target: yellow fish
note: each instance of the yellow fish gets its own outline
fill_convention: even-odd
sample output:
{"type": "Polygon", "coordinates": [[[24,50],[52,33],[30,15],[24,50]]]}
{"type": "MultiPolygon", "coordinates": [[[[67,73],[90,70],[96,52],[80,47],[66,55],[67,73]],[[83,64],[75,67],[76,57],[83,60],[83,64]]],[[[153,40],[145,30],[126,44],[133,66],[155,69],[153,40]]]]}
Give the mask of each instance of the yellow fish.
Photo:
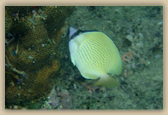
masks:
{"type": "Polygon", "coordinates": [[[70,57],[72,62],[78,69],[83,77],[87,79],[99,79],[94,85],[109,87],[114,87],[120,85],[120,83],[111,77],[110,78],[109,74],[113,74],[118,75],[121,73],[122,69],[122,61],[118,50],[116,46],[110,38],[102,32],[96,31],[86,31],[78,30],[72,27],[70,27],[69,32],[69,36],[70,40],[69,43],[70,57]]]}

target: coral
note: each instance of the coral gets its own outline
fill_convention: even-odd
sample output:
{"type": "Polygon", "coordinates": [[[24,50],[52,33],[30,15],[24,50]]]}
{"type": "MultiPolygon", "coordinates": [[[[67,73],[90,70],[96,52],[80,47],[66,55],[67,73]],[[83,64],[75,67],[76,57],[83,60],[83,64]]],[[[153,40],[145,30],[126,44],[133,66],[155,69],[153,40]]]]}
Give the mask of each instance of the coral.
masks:
{"type": "Polygon", "coordinates": [[[67,16],[71,14],[74,8],[75,7],[61,6],[50,6],[48,7],[44,7],[44,11],[46,11],[46,12],[48,16],[47,15],[47,20],[43,21],[46,23],[46,27],[48,32],[49,37],[52,38],[51,36],[53,36],[57,33],[56,32],[60,30],[60,29],[64,24],[64,22],[67,16]]]}
{"type": "Polygon", "coordinates": [[[13,21],[10,17],[10,15],[9,15],[7,10],[5,10],[5,32],[6,34],[10,31],[13,21]]]}
{"type": "MultiPolygon", "coordinates": [[[[32,100],[39,99],[39,98],[47,95],[50,91],[52,87],[52,78],[53,80],[56,74],[59,75],[59,71],[58,70],[60,66],[59,67],[59,62],[58,60],[54,60],[51,62],[49,62],[53,64],[46,65],[39,69],[40,70],[36,73],[32,73],[28,74],[27,78],[24,78],[24,76],[21,76],[17,74],[11,70],[11,73],[7,72],[6,73],[6,91],[5,89],[6,97],[6,103],[14,103],[28,99],[28,100],[32,100]],[[19,84],[16,82],[20,79],[23,79],[23,82],[19,84]]],[[[6,71],[9,71],[7,68],[6,71]]]]}
{"type": "Polygon", "coordinates": [[[6,105],[15,104],[20,104],[25,101],[32,102],[32,103],[37,100],[48,95],[53,87],[53,84],[56,83],[56,80],[60,73],[61,69],[59,50],[58,49],[63,37],[66,35],[68,28],[67,23],[65,23],[66,17],[70,15],[73,10],[73,7],[67,7],[63,11],[63,7],[59,7],[52,9],[48,7],[11,7],[7,6],[5,11],[6,15],[5,25],[7,33],[5,34],[11,38],[15,38],[9,43],[7,39],[7,44],[5,48],[5,101],[6,105]],[[50,25],[47,24],[48,20],[54,20],[54,28],[58,25],[57,32],[53,30],[54,34],[50,34],[48,29],[50,25]],[[11,26],[10,18],[13,20],[13,25],[11,26]],[[60,20],[55,20],[56,16],[60,20]],[[9,31],[13,33],[8,35],[9,31]],[[53,11],[57,9],[59,12],[53,11]]]}

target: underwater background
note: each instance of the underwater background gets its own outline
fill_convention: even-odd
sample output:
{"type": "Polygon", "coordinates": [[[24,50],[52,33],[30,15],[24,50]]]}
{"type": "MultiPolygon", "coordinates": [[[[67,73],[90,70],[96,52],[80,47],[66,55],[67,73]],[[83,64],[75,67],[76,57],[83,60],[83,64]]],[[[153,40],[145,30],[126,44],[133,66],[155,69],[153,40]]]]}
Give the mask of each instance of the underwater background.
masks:
{"type": "Polygon", "coordinates": [[[73,109],[102,109],[100,110],[108,109],[112,110],[121,109],[134,109],[138,110],[147,109],[163,109],[163,6],[46,6],[6,6],[5,9],[5,109],[73,109]],[[118,48],[122,59],[123,66],[121,75],[113,76],[116,80],[120,82],[120,86],[114,88],[110,88],[95,86],[92,84],[96,81],[83,78],[77,68],[72,63],[70,59],[69,48],[68,44],[69,40],[68,35],[68,29],[71,26],[83,30],[97,30],[103,32],[111,38],[118,48]]]}

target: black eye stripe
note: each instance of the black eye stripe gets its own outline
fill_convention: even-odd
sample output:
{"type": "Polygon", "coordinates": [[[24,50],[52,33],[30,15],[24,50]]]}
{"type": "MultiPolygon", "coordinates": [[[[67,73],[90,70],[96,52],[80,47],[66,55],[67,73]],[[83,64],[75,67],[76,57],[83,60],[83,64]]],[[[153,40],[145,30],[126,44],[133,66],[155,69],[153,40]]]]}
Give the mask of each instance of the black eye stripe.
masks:
{"type": "Polygon", "coordinates": [[[72,39],[81,33],[81,30],[79,30],[75,32],[70,38],[70,41],[72,39]]]}
{"type": "Polygon", "coordinates": [[[98,30],[79,30],[75,32],[70,38],[70,40],[77,36],[78,35],[82,33],[89,32],[96,32],[98,30]]]}

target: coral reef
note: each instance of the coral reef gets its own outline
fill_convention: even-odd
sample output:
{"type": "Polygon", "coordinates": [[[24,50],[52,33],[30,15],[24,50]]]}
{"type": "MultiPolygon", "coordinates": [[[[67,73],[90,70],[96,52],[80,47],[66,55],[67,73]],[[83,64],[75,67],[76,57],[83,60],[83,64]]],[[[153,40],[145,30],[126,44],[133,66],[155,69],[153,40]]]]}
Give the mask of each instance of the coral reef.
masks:
{"type": "Polygon", "coordinates": [[[61,17],[66,17],[66,14],[69,15],[74,7],[58,7],[54,6],[42,7],[32,6],[34,7],[6,7],[6,13],[5,17],[6,29],[5,39],[6,47],[5,66],[6,104],[6,108],[13,109],[97,109],[102,110],[106,109],[111,110],[118,109],[131,110],[135,109],[137,110],[148,109],[152,110],[157,109],[163,109],[163,6],[82,6],[76,6],[74,11],[71,16],[66,19],[61,19],[61,17]],[[123,69],[122,74],[117,76],[110,75],[119,81],[121,85],[119,87],[111,88],[93,86],[95,80],[88,80],[83,78],[77,68],[71,63],[68,48],[67,25],[66,23],[73,27],[85,30],[95,30],[102,31],[110,37],[119,49],[123,62],[123,69]]]}
{"type": "Polygon", "coordinates": [[[25,101],[33,103],[34,101],[47,96],[50,92],[56,82],[56,80],[61,71],[60,57],[60,53],[58,49],[61,43],[63,38],[67,33],[68,27],[66,22],[65,24],[65,20],[72,12],[74,7],[19,7],[5,6],[5,41],[6,45],[5,50],[5,100],[6,106],[13,104],[20,104],[25,101]]]}

